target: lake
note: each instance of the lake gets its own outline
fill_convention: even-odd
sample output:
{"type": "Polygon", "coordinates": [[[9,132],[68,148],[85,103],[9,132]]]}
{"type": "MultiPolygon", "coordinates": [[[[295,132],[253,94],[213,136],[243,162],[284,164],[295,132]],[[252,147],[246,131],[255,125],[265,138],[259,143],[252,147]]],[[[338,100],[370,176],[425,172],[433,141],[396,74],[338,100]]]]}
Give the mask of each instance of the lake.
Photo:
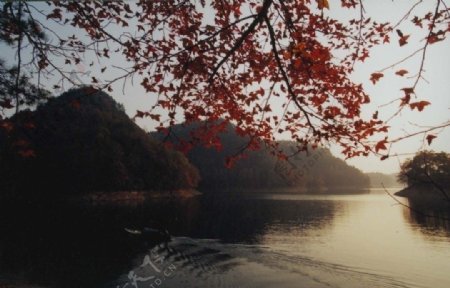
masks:
{"type": "Polygon", "coordinates": [[[267,193],[248,196],[221,195],[216,197],[202,196],[186,199],[160,199],[137,205],[64,205],[56,203],[43,205],[28,204],[14,205],[0,204],[0,287],[177,287],[308,287],[419,287],[450,288],[450,206],[446,204],[430,206],[425,203],[410,203],[402,198],[403,203],[412,206],[415,212],[397,203],[386,194],[378,193],[354,195],[305,195],[267,193]],[[167,244],[154,245],[125,230],[135,230],[146,226],[167,228],[173,239],[167,244]]]}

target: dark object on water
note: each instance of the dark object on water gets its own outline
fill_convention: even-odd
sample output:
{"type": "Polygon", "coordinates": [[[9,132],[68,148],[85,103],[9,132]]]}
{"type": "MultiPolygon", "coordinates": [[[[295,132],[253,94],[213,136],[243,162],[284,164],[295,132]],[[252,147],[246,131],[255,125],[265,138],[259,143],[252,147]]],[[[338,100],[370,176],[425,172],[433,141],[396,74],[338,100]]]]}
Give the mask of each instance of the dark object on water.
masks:
{"type": "Polygon", "coordinates": [[[163,229],[165,230],[146,227],[145,227],[141,230],[136,230],[125,228],[125,232],[126,231],[131,234],[139,236],[140,238],[150,244],[156,245],[162,243],[166,243],[170,242],[171,238],[171,237],[169,233],[166,229],[163,229]]]}

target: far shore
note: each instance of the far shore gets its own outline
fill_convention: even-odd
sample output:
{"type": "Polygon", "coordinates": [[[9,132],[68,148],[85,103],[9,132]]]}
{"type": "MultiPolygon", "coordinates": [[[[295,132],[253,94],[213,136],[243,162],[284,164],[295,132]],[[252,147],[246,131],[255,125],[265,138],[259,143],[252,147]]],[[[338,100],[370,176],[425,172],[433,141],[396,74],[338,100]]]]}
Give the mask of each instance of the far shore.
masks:
{"type": "Polygon", "coordinates": [[[177,189],[179,190],[161,191],[128,191],[106,192],[96,192],[85,195],[81,197],[82,201],[98,204],[99,203],[134,203],[138,204],[150,199],[177,198],[188,198],[197,196],[202,194],[200,192],[194,189],[177,189]]]}

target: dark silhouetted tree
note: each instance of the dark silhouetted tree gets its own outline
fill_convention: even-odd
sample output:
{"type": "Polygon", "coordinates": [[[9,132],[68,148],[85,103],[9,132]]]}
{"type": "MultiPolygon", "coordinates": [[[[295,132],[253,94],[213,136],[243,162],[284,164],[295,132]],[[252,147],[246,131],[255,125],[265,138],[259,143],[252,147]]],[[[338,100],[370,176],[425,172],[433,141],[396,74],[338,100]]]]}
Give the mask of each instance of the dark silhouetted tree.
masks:
{"type": "Polygon", "coordinates": [[[450,185],[450,157],[448,153],[442,152],[438,153],[430,151],[422,151],[418,153],[411,159],[406,160],[401,167],[401,171],[399,175],[399,180],[404,183],[410,186],[421,185],[429,186],[435,183],[439,183],[442,185],[450,185]]]}
{"type": "Polygon", "coordinates": [[[39,197],[49,192],[62,195],[92,191],[143,190],[171,190],[196,187],[198,180],[198,172],[180,152],[171,151],[153,140],[123,112],[123,108],[108,95],[91,87],[86,87],[72,90],[50,100],[35,111],[22,111],[9,119],[13,128],[8,133],[0,129],[0,173],[2,181],[2,191],[23,192],[39,197]]]}

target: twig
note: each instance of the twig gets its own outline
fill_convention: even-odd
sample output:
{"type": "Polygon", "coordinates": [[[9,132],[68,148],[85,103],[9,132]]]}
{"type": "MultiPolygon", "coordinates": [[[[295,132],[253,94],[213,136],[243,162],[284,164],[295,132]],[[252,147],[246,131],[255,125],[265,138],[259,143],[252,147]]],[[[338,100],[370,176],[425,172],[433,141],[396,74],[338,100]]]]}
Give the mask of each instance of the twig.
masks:
{"type": "Polygon", "coordinates": [[[272,49],[278,67],[285,83],[286,83],[289,93],[290,94],[292,99],[296,105],[304,114],[308,123],[308,124],[314,132],[316,131],[310,119],[308,112],[306,111],[298,100],[290,84],[290,82],[285,70],[284,69],[282,65],[281,60],[279,57],[279,55],[276,44],[276,40],[275,33],[271,24],[267,16],[265,16],[264,19],[268,28],[271,41],[272,49]]]}
{"type": "Polygon", "coordinates": [[[210,82],[211,83],[213,79],[222,65],[233,55],[235,51],[239,49],[245,40],[255,29],[258,24],[262,21],[264,17],[266,17],[268,11],[273,1],[271,0],[265,0],[261,9],[257,16],[252,22],[249,26],[242,34],[233,46],[219,62],[213,69],[212,73],[210,75],[208,82],[210,82]]]}
{"type": "MultiPolygon", "coordinates": [[[[17,114],[19,111],[19,105],[20,107],[19,98],[19,86],[21,70],[21,64],[22,66],[21,60],[22,44],[23,32],[21,20],[22,18],[22,1],[19,1],[19,5],[17,17],[19,19],[15,19],[17,23],[19,30],[18,44],[17,51],[18,62],[17,65],[17,73],[15,81],[15,92],[16,106],[15,113],[17,114]]],[[[10,10],[11,8],[11,12],[13,15],[12,7],[11,5],[10,10]]]]}
{"type": "Polygon", "coordinates": [[[424,130],[420,131],[404,136],[397,138],[388,142],[392,143],[395,143],[405,139],[408,138],[422,134],[436,130],[441,128],[445,128],[450,126],[450,121],[438,126],[437,126],[424,130]]]}

